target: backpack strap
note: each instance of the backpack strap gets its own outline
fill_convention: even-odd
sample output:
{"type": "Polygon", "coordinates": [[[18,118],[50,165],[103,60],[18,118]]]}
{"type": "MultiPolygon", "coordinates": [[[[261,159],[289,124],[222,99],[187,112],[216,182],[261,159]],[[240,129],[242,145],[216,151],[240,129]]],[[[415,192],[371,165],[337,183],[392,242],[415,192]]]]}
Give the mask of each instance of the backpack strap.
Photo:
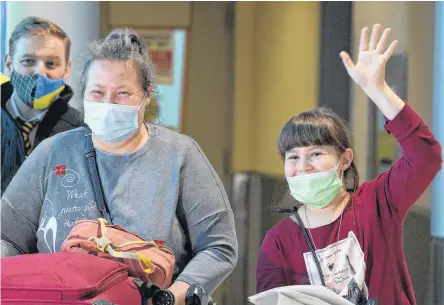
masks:
{"type": "Polygon", "coordinates": [[[96,243],[98,250],[104,253],[107,252],[112,256],[118,258],[123,258],[139,260],[143,263],[144,272],[147,274],[151,274],[154,272],[153,263],[147,258],[143,255],[139,253],[122,252],[117,250],[116,249],[135,244],[143,246],[151,246],[157,248],[159,248],[155,242],[139,241],[132,241],[119,245],[114,245],[108,237],[106,228],[107,222],[102,218],[97,219],[99,223],[98,236],[101,237],[93,236],[88,239],[96,243]]]}
{"type": "Polygon", "coordinates": [[[96,154],[95,149],[92,142],[92,131],[88,128],[85,134],[85,155],[88,169],[90,176],[95,197],[96,204],[103,217],[108,221],[108,223],[112,224],[112,220],[108,206],[104,194],[103,188],[99,174],[96,159],[96,154]]]}

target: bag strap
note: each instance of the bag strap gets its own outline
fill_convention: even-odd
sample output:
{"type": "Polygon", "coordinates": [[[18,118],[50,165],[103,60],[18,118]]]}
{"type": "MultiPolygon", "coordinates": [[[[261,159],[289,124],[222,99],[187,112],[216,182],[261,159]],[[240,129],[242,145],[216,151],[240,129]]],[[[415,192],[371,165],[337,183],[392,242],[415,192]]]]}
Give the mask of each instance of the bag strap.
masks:
{"type": "MultiPolygon", "coordinates": [[[[320,275],[322,285],[325,287],[325,277],[322,271],[318,257],[315,252],[314,247],[311,240],[310,239],[308,234],[308,230],[306,228],[297,212],[297,208],[294,212],[294,214],[298,221],[303,232],[304,238],[314,258],[318,271],[320,275]]],[[[363,304],[368,305],[377,305],[379,304],[378,299],[374,298],[366,300],[365,300],[363,304]]]]}
{"type": "Polygon", "coordinates": [[[112,220],[107,203],[105,198],[102,184],[100,178],[97,165],[95,148],[94,148],[92,140],[92,131],[88,128],[85,134],[85,155],[88,169],[90,176],[95,197],[96,204],[103,217],[108,221],[108,223],[112,224],[112,220]]]}
{"type": "Polygon", "coordinates": [[[98,219],[99,224],[98,235],[100,238],[96,236],[90,237],[89,240],[95,242],[97,247],[99,251],[104,253],[107,252],[112,256],[118,258],[129,259],[133,259],[141,261],[143,266],[145,274],[153,274],[155,265],[146,257],[140,253],[123,252],[116,250],[116,249],[131,245],[150,246],[158,249],[158,246],[155,242],[137,241],[128,242],[117,246],[113,245],[107,234],[107,227],[106,229],[107,222],[102,218],[98,219]]]}
{"type": "Polygon", "coordinates": [[[320,263],[317,255],[316,254],[314,247],[311,240],[310,239],[308,234],[308,230],[306,228],[297,212],[295,210],[294,214],[298,221],[306,242],[312,254],[318,270],[320,277],[322,286],[326,287],[325,286],[325,277],[322,271],[320,263]]]}

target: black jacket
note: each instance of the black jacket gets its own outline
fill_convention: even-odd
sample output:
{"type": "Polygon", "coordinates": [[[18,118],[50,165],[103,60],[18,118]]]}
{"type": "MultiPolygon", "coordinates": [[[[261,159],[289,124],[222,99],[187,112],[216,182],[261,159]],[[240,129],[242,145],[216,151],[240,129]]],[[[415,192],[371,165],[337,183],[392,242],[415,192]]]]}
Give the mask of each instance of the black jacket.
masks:
{"type": "MultiPolygon", "coordinates": [[[[24,142],[20,130],[12,117],[6,109],[6,102],[10,99],[13,92],[13,86],[9,81],[0,86],[1,98],[1,191],[2,195],[24,160],[25,156],[24,142]]],[[[64,89],[60,94],[58,99],[53,102],[45,115],[43,119],[37,127],[35,139],[33,147],[35,147],[45,139],[61,132],[70,130],[79,127],[83,124],[83,116],[81,112],[69,106],[68,103],[74,94],[72,90],[67,84],[64,89]]]]}

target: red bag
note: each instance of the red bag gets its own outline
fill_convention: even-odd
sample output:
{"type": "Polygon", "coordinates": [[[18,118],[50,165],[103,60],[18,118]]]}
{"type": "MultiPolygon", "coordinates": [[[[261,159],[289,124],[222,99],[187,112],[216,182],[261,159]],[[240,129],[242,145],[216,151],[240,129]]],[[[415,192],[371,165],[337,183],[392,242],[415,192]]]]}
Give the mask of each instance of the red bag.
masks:
{"type": "Polygon", "coordinates": [[[1,305],[20,304],[44,305],[53,304],[92,304],[98,300],[103,300],[121,305],[137,305],[142,303],[142,297],[132,278],[128,277],[128,267],[119,262],[91,255],[76,253],[60,253],[50,254],[31,254],[2,258],[1,263],[1,305]]]}

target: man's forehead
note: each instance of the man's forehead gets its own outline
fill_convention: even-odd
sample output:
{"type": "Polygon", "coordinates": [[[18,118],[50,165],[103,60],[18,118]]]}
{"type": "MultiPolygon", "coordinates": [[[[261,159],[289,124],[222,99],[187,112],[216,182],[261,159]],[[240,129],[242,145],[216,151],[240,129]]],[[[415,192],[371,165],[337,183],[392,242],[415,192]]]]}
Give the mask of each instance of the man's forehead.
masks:
{"type": "Polygon", "coordinates": [[[15,45],[15,50],[14,55],[18,57],[28,56],[41,57],[47,58],[48,57],[57,57],[61,59],[64,59],[66,55],[66,51],[64,41],[60,38],[54,36],[46,35],[33,35],[31,36],[23,37],[18,40],[15,45]]]}

